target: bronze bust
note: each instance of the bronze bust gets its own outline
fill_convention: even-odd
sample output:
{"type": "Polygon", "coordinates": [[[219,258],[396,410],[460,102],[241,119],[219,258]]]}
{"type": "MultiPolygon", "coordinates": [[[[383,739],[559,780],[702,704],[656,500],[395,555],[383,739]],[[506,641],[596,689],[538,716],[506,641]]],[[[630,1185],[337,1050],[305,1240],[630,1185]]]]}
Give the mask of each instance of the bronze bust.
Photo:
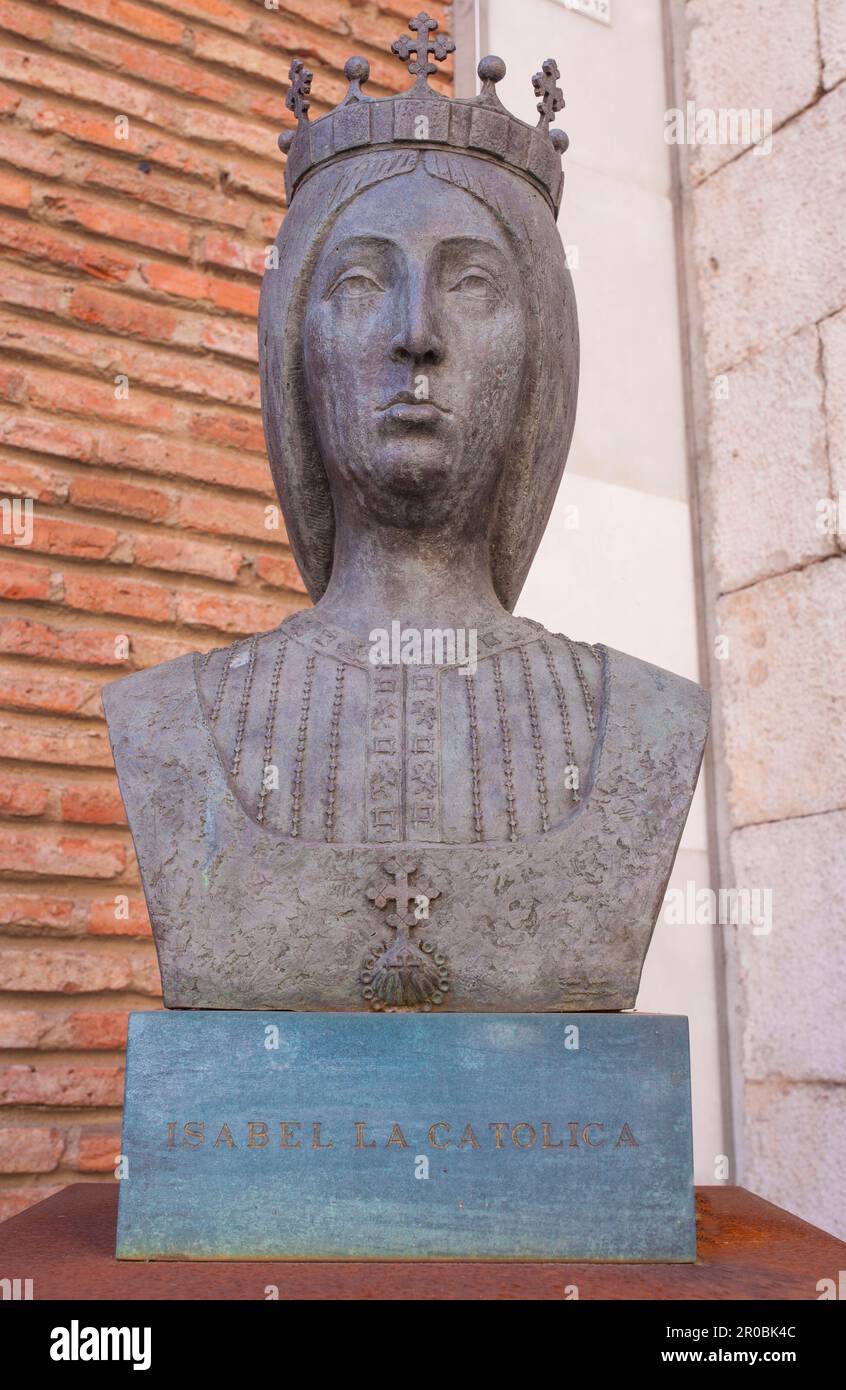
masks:
{"type": "Polygon", "coordinates": [[[494,90],[506,67],[497,57],[480,62],[481,93],[472,100],[447,99],[426,81],[451,46],[422,15],[393,47],[417,80],[402,97],[370,100],[363,91],[368,64],[358,57],[346,64],[350,90],[338,109],[312,123],[308,112],[311,75],[295,61],[288,100],[298,127],[283,138],[289,209],[277,239],[278,265],[264,274],[259,326],[264,422],[271,466],[293,550],[315,605],[266,632],[201,657],[184,657],[109,686],[104,697],[118,774],[139,859],[169,1007],[304,1009],[616,1010],[633,1007],[644,959],[693,794],[707,732],[707,698],[697,685],[605,647],[580,644],[511,615],[555,499],[572,435],[578,384],[578,332],[573,286],[556,226],[566,136],[548,127],[563,103],[553,59],[534,77],[540,120],[533,128],[507,113],[494,90]],[[378,657],[380,633],[400,633],[401,656],[378,657]],[[473,660],[452,650],[450,634],[468,638],[473,660]],[[425,634],[434,634],[440,659],[425,659],[425,634]]]}

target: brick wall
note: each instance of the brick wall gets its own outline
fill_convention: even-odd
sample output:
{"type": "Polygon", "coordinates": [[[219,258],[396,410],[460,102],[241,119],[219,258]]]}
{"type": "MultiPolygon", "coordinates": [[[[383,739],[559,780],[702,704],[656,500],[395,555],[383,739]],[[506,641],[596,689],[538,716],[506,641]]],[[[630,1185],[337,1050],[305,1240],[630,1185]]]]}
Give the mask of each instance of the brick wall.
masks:
{"type": "MultiPolygon", "coordinates": [[[[118,1148],[126,1013],[160,1005],[155,955],[102,717],[100,687],[128,672],[270,627],[307,601],[280,522],[278,529],[260,425],[255,316],[265,252],[282,215],[282,166],[275,136],[291,119],[283,104],[290,60],[301,55],[314,72],[312,117],[338,102],[346,91],[342,64],[356,51],[369,57],[374,96],[405,87],[411,79],[388,51],[411,11],[395,0],[36,0],[0,0],[0,497],[6,499],[0,545],[0,1217],[8,1216],[70,1181],[110,1179],[118,1148]],[[33,499],[31,537],[24,499],[33,499]]],[[[448,32],[448,12],[428,6],[448,32]]]]}

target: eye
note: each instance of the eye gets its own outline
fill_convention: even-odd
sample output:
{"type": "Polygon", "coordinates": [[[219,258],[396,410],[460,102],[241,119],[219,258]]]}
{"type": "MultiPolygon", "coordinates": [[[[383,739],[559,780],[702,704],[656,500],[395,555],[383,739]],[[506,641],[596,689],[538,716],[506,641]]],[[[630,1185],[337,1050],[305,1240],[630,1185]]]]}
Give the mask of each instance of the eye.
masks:
{"type": "Polygon", "coordinates": [[[472,267],[463,272],[452,286],[450,292],[457,293],[469,298],[492,301],[499,297],[498,288],[488,273],[478,268],[472,267]]]}
{"type": "Polygon", "coordinates": [[[330,296],[337,296],[343,299],[363,299],[383,292],[382,286],[367,272],[361,268],[355,267],[347,271],[336,280],[329,292],[330,296]]]}

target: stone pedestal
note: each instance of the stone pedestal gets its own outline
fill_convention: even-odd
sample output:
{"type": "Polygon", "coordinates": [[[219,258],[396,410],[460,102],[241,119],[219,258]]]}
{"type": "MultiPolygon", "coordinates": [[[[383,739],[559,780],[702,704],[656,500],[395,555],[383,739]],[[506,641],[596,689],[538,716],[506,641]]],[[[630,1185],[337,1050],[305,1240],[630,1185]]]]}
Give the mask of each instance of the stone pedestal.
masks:
{"type": "Polygon", "coordinates": [[[695,1259],[688,1031],[686,1018],[635,1014],[349,1014],[198,1011],[134,1013],[130,1019],[117,1244],[118,1259],[494,1259],[685,1262],[695,1259]]]}

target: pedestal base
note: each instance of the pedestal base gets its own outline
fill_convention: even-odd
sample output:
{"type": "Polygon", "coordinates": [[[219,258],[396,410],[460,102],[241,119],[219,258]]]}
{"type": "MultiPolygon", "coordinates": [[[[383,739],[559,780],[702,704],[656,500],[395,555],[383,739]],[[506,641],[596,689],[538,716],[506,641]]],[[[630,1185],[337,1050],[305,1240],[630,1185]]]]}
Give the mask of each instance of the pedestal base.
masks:
{"type": "Polygon", "coordinates": [[[494,1259],[683,1262],[695,1260],[688,1032],[686,1018],[629,1014],[311,1014],[195,1011],[133,1013],[130,1022],[122,1150],[128,1170],[120,1185],[117,1255],[119,1259],[494,1259]]]}

